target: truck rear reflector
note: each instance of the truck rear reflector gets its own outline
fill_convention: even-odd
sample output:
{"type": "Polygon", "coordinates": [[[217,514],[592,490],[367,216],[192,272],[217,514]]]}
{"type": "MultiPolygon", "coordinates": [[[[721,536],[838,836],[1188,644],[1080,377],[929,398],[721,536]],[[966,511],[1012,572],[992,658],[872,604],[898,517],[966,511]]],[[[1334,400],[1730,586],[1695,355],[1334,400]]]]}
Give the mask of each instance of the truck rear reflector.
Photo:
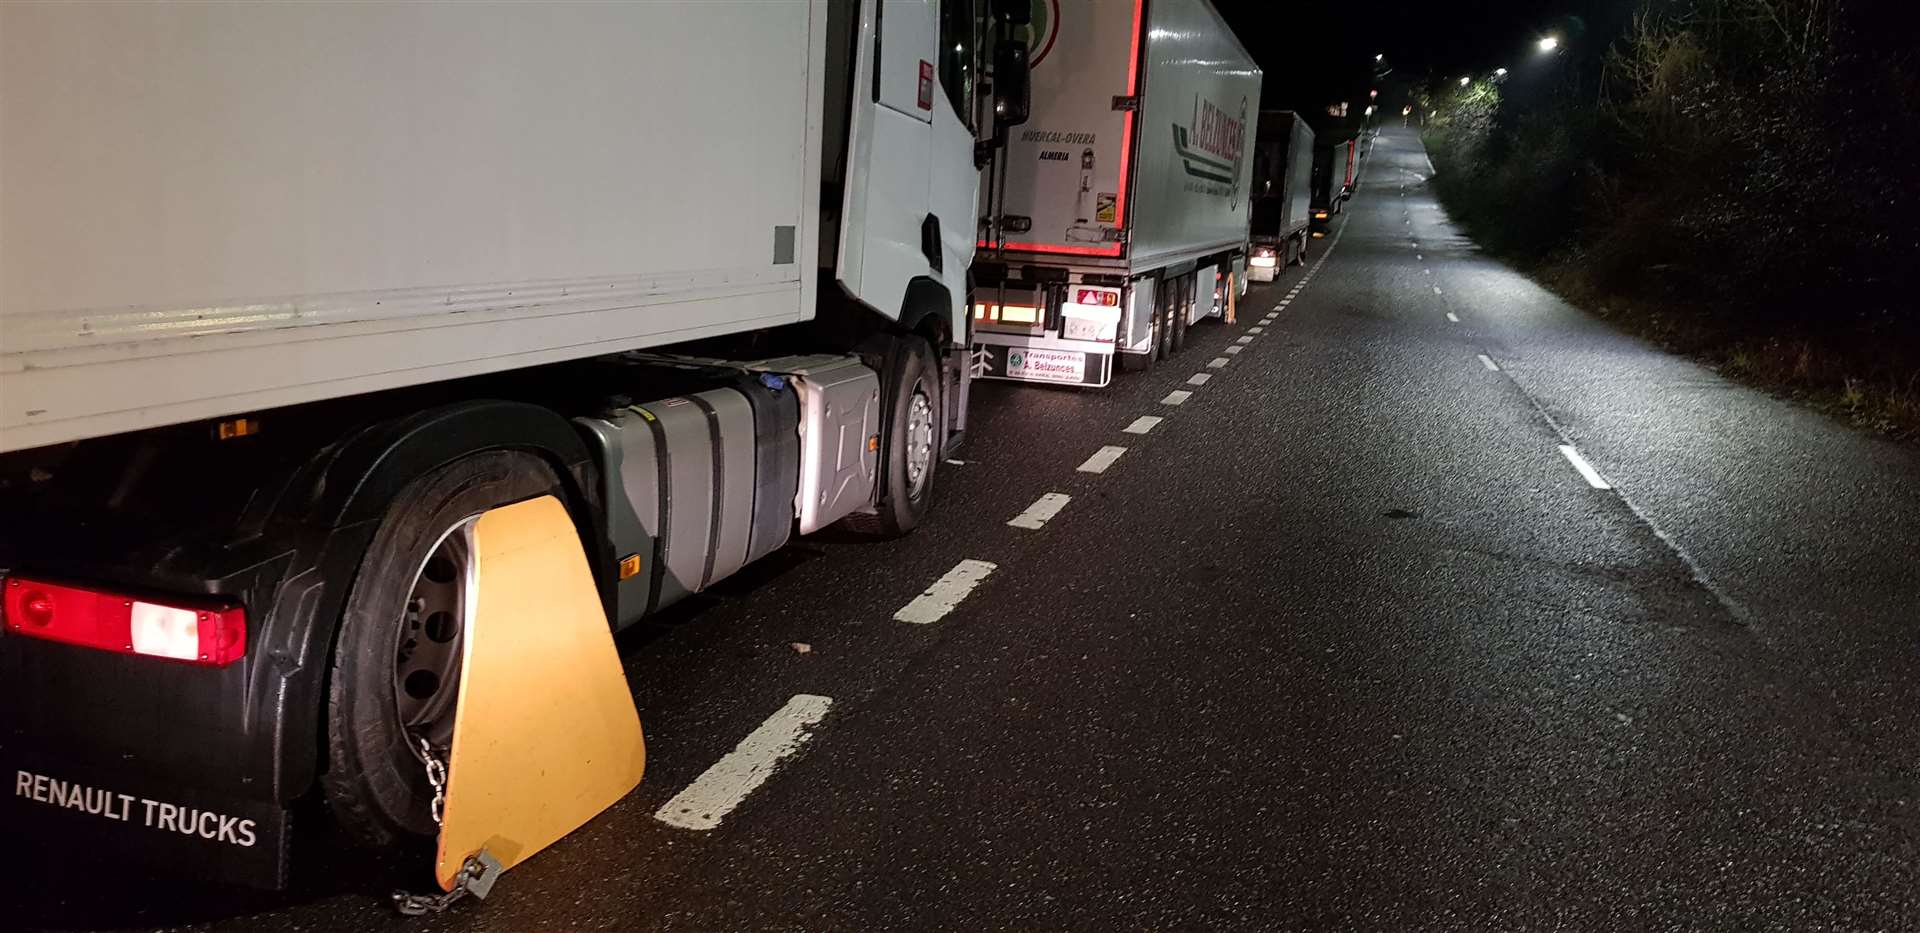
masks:
{"type": "Polygon", "coordinates": [[[0,612],[6,632],[115,652],[173,659],[202,665],[223,666],[244,656],[246,639],[245,610],[238,606],[187,606],[141,600],[128,596],[12,576],[6,578],[0,612]]]}

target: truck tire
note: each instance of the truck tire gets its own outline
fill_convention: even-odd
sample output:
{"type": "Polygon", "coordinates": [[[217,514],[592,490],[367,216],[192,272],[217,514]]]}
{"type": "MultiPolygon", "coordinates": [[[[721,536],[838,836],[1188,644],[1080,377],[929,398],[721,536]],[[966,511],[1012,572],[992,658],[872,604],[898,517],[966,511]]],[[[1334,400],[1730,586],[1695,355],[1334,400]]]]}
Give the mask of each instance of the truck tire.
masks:
{"type": "Polygon", "coordinates": [[[1171,352],[1178,353],[1185,348],[1187,335],[1194,309],[1197,285],[1197,276],[1189,276],[1182,279],[1182,286],[1177,295],[1173,310],[1170,345],[1171,352]]]}
{"type": "Polygon", "coordinates": [[[946,421],[943,412],[941,375],[930,345],[921,337],[904,337],[889,358],[890,372],[883,375],[883,385],[890,394],[879,495],[875,514],[854,513],[845,520],[847,526],[860,533],[886,538],[905,536],[921,523],[929,509],[936,475],[945,449],[946,421]]]}
{"type": "Polygon", "coordinates": [[[1156,319],[1159,325],[1156,334],[1156,350],[1158,358],[1162,360],[1170,359],[1174,353],[1173,340],[1174,322],[1180,294],[1183,287],[1179,278],[1166,282],[1165,294],[1161,296],[1157,306],[1156,319]]]}
{"type": "Polygon", "coordinates": [[[560,491],[559,478],[542,459],[524,452],[490,451],[465,457],[415,479],[399,494],[372,537],[347,597],[329,677],[326,768],[320,780],[327,801],[341,826],[358,842],[381,847],[430,839],[437,834],[430,786],[416,742],[425,735],[443,764],[451,739],[463,624],[464,575],[470,571],[464,528],[469,520],[493,508],[560,491]]]}

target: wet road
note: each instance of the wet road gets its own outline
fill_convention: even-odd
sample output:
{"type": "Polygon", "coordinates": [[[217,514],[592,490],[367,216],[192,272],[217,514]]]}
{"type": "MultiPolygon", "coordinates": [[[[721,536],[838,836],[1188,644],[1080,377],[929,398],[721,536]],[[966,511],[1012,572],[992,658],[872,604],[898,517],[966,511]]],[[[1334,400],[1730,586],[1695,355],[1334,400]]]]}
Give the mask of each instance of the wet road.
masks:
{"type": "MultiPolygon", "coordinates": [[[[1388,130],[1336,235],[1274,285],[1255,289],[1236,324],[1197,327],[1183,355],[1100,393],[983,386],[964,462],[942,466],[935,522],[900,543],[806,540],[664,625],[622,642],[650,746],[643,786],[597,821],[508,875],[488,902],[410,923],[417,930],[1008,929],[1889,929],[1918,926],[1914,765],[1920,734],[1914,541],[1920,541],[1920,458],[1618,335],[1475,250],[1435,204],[1417,139],[1388,130]],[[698,779],[759,729],[785,756],[736,806],[698,779]],[[657,815],[685,790],[714,828],[682,829],[657,815]]],[[[296,868],[303,887],[276,897],[14,877],[9,917],[23,926],[347,931],[399,925],[381,897],[415,874],[320,847],[296,868]]]]}

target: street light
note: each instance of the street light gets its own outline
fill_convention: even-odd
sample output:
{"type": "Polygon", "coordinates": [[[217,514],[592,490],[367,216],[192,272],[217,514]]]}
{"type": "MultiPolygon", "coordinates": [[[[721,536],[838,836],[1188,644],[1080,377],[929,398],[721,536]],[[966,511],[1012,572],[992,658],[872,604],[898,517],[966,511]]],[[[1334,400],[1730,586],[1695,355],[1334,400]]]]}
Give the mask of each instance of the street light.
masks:
{"type": "Polygon", "coordinates": [[[1503,67],[1495,68],[1494,75],[1497,77],[1504,77],[1508,74],[1508,70],[1503,67]]]}
{"type": "Polygon", "coordinates": [[[1471,80],[1470,76],[1462,76],[1459,81],[1460,86],[1465,87],[1469,85],[1471,80]]]}
{"type": "Polygon", "coordinates": [[[1376,63],[1382,62],[1384,58],[1384,53],[1379,53],[1375,55],[1374,59],[1376,63]]]}
{"type": "Polygon", "coordinates": [[[1545,54],[1551,53],[1555,51],[1559,44],[1559,39],[1555,36],[1548,35],[1538,40],[1537,44],[1537,48],[1540,53],[1545,54]]]}

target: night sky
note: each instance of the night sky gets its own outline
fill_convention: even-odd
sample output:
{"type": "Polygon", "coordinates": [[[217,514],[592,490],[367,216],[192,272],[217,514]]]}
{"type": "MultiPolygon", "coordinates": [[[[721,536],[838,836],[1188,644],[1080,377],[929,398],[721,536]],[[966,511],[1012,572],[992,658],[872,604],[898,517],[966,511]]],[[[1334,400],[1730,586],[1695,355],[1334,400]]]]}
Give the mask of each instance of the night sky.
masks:
{"type": "Polygon", "coordinates": [[[1602,49],[1622,32],[1639,0],[1319,0],[1213,0],[1266,72],[1263,109],[1289,109],[1323,118],[1326,105],[1344,98],[1363,108],[1368,87],[1381,87],[1384,112],[1397,113],[1410,84],[1502,67],[1511,69],[1510,83],[1539,83],[1559,78],[1550,61],[1533,56],[1532,41],[1552,31],[1570,41],[1559,64],[1597,61],[1602,49]],[[1380,83],[1372,82],[1373,55],[1384,52],[1394,72],[1380,83]]]}

